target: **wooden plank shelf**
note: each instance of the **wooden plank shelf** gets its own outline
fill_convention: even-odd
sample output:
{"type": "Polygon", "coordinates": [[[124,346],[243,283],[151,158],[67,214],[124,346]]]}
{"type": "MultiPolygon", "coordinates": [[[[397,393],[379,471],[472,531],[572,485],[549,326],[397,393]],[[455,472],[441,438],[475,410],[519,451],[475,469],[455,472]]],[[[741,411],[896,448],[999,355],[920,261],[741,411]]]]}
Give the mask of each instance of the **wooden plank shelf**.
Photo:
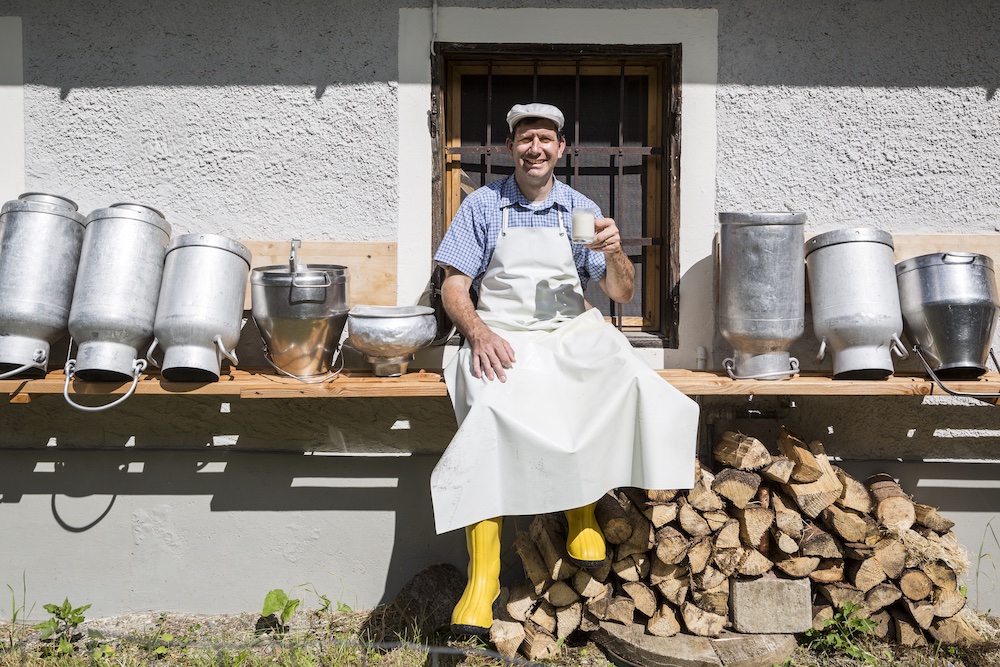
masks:
{"type": "MultiPolygon", "coordinates": [[[[367,372],[349,370],[326,383],[306,384],[262,370],[233,369],[213,383],[183,383],[166,381],[155,375],[145,375],[136,386],[136,395],[187,396],[211,395],[238,398],[315,398],[446,397],[447,391],[440,370],[420,370],[395,378],[379,378],[367,372]]],[[[724,372],[668,369],[658,371],[659,375],[683,393],[693,396],[716,395],[744,396],[748,395],[837,396],[942,396],[948,395],[922,375],[898,375],[882,381],[838,380],[816,373],[804,373],[794,378],[774,381],[732,380],[724,372]]],[[[11,403],[28,403],[34,395],[62,394],[65,377],[60,369],[38,379],[0,380],[0,394],[9,394],[11,403]]],[[[70,388],[71,395],[120,395],[127,391],[130,383],[97,383],[74,380],[70,388]]],[[[977,380],[951,381],[947,385],[956,391],[1000,394],[1000,375],[991,373],[977,380]]]]}

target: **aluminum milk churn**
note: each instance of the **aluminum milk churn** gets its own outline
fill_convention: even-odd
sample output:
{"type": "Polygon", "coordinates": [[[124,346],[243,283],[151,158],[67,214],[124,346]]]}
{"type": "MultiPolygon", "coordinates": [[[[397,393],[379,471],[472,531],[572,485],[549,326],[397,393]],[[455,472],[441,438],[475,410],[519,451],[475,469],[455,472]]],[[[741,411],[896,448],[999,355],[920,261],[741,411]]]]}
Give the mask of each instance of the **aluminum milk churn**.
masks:
{"type": "Polygon", "coordinates": [[[152,362],[153,350],[158,345],[163,348],[162,376],[169,381],[208,382],[217,381],[220,375],[222,358],[227,357],[234,365],[238,363],[234,349],[239,341],[247,280],[252,255],[244,245],[223,236],[193,233],[180,236],[172,240],[167,247],[154,324],[154,338],[146,359],[152,362]]]}
{"type": "Polygon", "coordinates": [[[67,387],[74,374],[87,381],[133,381],[133,387],[147,363],[141,356],[151,341],[166,248],[170,237],[170,225],[158,210],[139,204],[120,203],[91,212],[88,218],[69,321],[69,330],[78,346],[77,358],[67,361],[67,387]]]}
{"type": "Polygon", "coordinates": [[[834,379],[857,379],[878,380],[885,379],[894,372],[890,350],[904,358],[908,355],[900,339],[902,323],[898,293],[895,284],[892,236],[888,232],[865,228],[852,228],[831,231],[812,237],[805,246],[814,332],[821,342],[817,359],[822,361],[828,349],[833,355],[834,379]]]}
{"type": "Polygon", "coordinates": [[[46,371],[51,347],[66,331],[85,225],[85,216],[78,212],[76,203],[62,197],[39,193],[25,193],[16,200],[8,202],[0,209],[0,377],[11,377],[25,371],[42,374],[46,371]]]}
{"type": "MultiPolygon", "coordinates": [[[[996,329],[1000,302],[996,285],[993,260],[989,256],[968,252],[945,252],[925,255],[900,261],[895,268],[905,333],[930,375],[937,381],[937,376],[948,379],[973,379],[987,372],[986,362],[996,329]]],[[[942,386],[949,394],[966,395],[953,392],[942,386]]]]}
{"type": "Polygon", "coordinates": [[[734,358],[725,360],[726,371],[735,379],[781,379],[795,375],[799,362],[789,354],[789,346],[804,333],[804,310],[805,272],[803,251],[805,212],[724,212],[720,214],[719,331],[734,348],[734,358]]]}

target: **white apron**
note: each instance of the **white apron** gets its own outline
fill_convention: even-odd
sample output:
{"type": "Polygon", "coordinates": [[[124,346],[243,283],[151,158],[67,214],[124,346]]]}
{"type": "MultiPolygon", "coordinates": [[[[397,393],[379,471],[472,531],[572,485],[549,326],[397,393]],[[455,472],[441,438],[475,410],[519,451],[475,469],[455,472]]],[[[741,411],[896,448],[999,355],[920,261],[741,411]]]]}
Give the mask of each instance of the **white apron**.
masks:
{"type": "Polygon", "coordinates": [[[516,361],[503,383],[473,376],[470,347],[465,343],[443,372],[460,428],[431,475],[431,483],[436,529],[439,534],[497,516],[538,514],[576,508],[594,502],[613,487],[630,486],[649,489],[686,489],[694,484],[694,465],[699,405],[667,383],[636,355],[624,335],[606,322],[598,309],[586,310],[581,285],[560,213],[559,227],[510,227],[504,208],[502,231],[480,287],[478,311],[485,323],[512,345],[516,361]]]}

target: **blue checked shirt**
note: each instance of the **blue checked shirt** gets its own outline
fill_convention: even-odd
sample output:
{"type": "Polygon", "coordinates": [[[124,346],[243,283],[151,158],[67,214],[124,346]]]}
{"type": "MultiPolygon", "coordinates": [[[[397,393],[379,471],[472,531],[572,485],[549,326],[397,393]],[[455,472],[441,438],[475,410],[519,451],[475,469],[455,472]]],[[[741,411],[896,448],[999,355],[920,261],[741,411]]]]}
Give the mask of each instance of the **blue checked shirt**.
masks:
{"type": "Polygon", "coordinates": [[[493,255],[501,229],[503,209],[509,208],[508,227],[558,226],[558,209],[562,211],[562,221],[567,233],[566,242],[571,245],[577,270],[584,290],[590,280],[600,280],[606,273],[605,255],[571,243],[572,220],[571,215],[572,208],[591,208],[598,218],[603,217],[599,208],[593,201],[556,179],[548,197],[544,202],[533,204],[524,197],[517,186],[514,175],[494,181],[476,190],[462,202],[434,257],[436,262],[450,266],[473,278],[473,288],[478,294],[480,281],[493,255]]]}

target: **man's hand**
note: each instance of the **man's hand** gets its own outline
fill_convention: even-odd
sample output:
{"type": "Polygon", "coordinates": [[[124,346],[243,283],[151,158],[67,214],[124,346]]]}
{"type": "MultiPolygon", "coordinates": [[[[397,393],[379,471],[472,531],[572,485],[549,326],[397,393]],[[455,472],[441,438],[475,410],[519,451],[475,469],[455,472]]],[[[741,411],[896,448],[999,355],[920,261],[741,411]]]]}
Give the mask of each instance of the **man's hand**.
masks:
{"type": "Polygon", "coordinates": [[[586,246],[591,250],[609,255],[621,249],[621,238],[619,230],[613,218],[595,218],[595,236],[593,241],[586,246]]]}
{"type": "Polygon", "coordinates": [[[635,267],[622,248],[620,232],[613,218],[600,218],[595,220],[595,236],[594,241],[586,246],[593,251],[604,253],[606,260],[606,274],[598,283],[607,296],[618,303],[629,303],[634,295],[635,267]]]}
{"type": "Polygon", "coordinates": [[[493,332],[482,320],[476,311],[469,294],[472,278],[452,267],[446,267],[446,275],[442,285],[442,300],[446,311],[457,328],[469,342],[472,355],[473,374],[477,379],[485,375],[488,380],[498,379],[504,383],[507,378],[505,370],[511,368],[515,361],[514,351],[509,342],[493,332]]]}

